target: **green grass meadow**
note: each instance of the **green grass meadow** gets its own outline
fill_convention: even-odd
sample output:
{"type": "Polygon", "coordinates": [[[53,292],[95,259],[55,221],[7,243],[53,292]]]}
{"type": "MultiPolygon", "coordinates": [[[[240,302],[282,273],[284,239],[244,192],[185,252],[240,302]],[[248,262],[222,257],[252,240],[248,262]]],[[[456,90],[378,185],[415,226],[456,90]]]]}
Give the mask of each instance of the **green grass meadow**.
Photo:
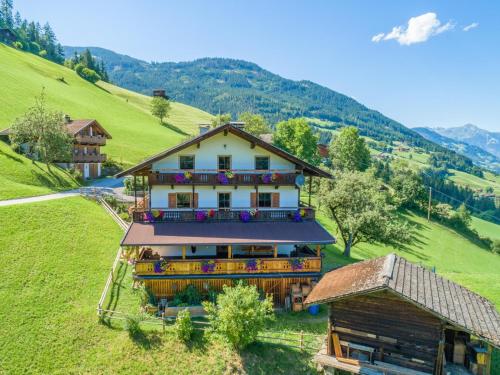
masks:
{"type": "Polygon", "coordinates": [[[68,114],[73,118],[95,118],[109,131],[113,138],[103,149],[111,158],[126,165],[131,165],[153,154],[180,142],[189,134],[194,133],[198,123],[209,121],[212,115],[195,108],[173,102],[171,114],[167,121],[171,126],[163,126],[149,112],[148,98],[106,83],[92,84],[80,78],[74,71],[33,55],[0,44],[0,59],[2,66],[0,73],[0,82],[2,82],[0,101],[0,128],[6,128],[29,108],[44,86],[49,106],[68,114]],[[65,78],[63,83],[59,78],[65,78]]]}
{"type": "Polygon", "coordinates": [[[15,152],[4,142],[0,141],[0,200],[47,194],[57,191],[76,188],[79,184],[71,175],[72,174],[53,165],[49,170],[45,164],[38,162],[34,163],[29,159],[15,152]]]}

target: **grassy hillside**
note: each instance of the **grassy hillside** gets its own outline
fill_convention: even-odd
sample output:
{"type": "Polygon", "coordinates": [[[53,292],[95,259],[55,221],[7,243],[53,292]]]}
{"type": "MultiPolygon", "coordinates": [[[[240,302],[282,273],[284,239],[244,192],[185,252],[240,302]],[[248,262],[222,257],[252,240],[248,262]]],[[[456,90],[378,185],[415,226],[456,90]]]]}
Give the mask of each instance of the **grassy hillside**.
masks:
{"type": "MultiPolygon", "coordinates": [[[[346,259],[341,254],[343,250],[341,244],[329,247],[330,251],[326,251],[326,267],[385,255],[391,252],[395,252],[411,261],[422,264],[428,267],[435,267],[438,274],[463,285],[490,299],[500,309],[500,256],[482,248],[473,243],[459,233],[440,224],[432,222],[427,222],[426,218],[408,212],[405,217],[414,228],[413,243],[402,248],[398,248],[376,244],[361,244],[353,248],[352,259],[346,259]]],[[[320,222],[330,231],[335,234],[335,224],[321,213],[318,216],[320,222]]],[[[491,225],[492,232],[496,226],[497,233],[500,226],[480,220],[478,232],[486,233],[481,224],[486,223],[491,225]]]]}
{"type": "Polygon", "coordinates": [[[209,121],[211,114],[182,104],[172,103],[172,112],[168,121],[172,126],[161,126],[158,122],[148,111],[147,97],[123,90],[107,84],[94,85],[81,79],[71,70],[38,57],[0,44],[0,59],[2,66],[0,73],[0,128],[8,127],[16,117],[21,116],[33,102],[33,98],[41,92],[42,87],[45,87],[48,102],[50,106],[70,115],[74,118],[96,118],[114,137],[105,147],[103,151],[116,161],[128,166],[154,153],[178,143],[186,137],[186,133],[194,133],[197,123],[209,121]],[[57,79],[64,78],[64,82],[57,79]]]}
{"type": "Polygon", "coordinates": [[[0,141],[0,200],[29,196],[48,194],[55,191],[71,189],[77,187],[78,183],[68,172],[56,167],[51,167],[50,172],[45,164],[41,163],[34,163],[29,159],[16,153],[6,144],[0,141]]]}
{"type": "MultiPolygon", "coordinates": [[[[123,232],[96,203],[77,197],[20,206],[0,207],[0,251],[2,255],[3,271],[10,276],[0,280],[0,374],[194,374],[261,374],[270,372],[276,374],[303,374],[312,372],[309,354],[278,345],[260,343],[239,354],[222,344],[196,333],[192,345],[186,346],[175,339],[172,334],[149,332],[139,340],[132,340],[118,322],[111,327],[99,324],[95,309],[123,232]]],[[[315,322],[317,334],[324,331],[324,322],[315,322]]],[[[122,284],[122,288],[132,288],[129,282],[122,284]]],[[[292,327],[301,327],[298,323],[291,321],[292,327]]],[[[285,326],[285,319],[278,323],[285,326]]]]}

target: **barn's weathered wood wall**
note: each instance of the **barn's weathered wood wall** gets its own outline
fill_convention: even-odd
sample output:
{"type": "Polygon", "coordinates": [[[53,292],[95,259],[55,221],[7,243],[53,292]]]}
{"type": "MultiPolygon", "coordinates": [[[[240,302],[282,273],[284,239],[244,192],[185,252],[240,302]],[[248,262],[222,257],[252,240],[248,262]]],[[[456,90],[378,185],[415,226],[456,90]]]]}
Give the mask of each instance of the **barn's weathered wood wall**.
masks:
{"type": "Polygon", "coordinates": [[[434,373],[435,362],[437,358],[439,343],[441,339],[442,325],[440,319],[387,291],[347,298],[330,304],[330,319],[331,329],[335,330],[341,340],[376,348],[373,359],[425,372],[434,373]]]}

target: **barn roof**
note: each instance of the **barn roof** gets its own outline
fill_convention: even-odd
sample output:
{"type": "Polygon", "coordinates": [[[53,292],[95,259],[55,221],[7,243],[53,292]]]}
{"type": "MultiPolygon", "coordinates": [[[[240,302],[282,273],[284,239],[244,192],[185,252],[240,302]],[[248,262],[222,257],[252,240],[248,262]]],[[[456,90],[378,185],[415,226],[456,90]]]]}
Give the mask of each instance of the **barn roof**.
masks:
{"type": "Polygon", "coordinates": [[[394,254],[353,264],[331,271],[324,276],[306,299],[305,304],[326,303],[356,295],[369,293],[387,289],[421,308],[462,329],[482,338],[500,348],[500,316],[493,304],[483,297],[455,283],[448,280],[421,266],[409,262],[405,259],[394,254]]]}
{"type": "Polygon", "coordinates": [[[135,166],[117,174],[116,177],[121,177],[139,172],[143,170],[151,168],[153,162],[160,160],[168,156],[200,142],[222,132],[226,133],[230,133],[246,140],[252,144],[256,145],[287,160],[300,166],[304,169],[305,174],[315,176],[331,178],[331,175],[325,171],[307,162],[302,160],[291,154],[253,135],[241,129],[233,123],[227,123],[227,124],[219,126],[195,137],[157,154],[149,158],[135,166]]]}

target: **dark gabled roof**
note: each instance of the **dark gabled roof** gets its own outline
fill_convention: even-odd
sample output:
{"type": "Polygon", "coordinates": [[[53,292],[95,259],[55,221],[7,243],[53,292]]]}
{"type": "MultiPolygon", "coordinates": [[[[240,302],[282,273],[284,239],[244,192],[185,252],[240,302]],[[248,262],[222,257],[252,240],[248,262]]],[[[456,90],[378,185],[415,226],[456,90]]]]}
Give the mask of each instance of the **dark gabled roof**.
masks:
{"type": "MultiPolygon", "coordinates": [[[[106,136],[109,140],[113,137],[94,119],[79,119],[77,120],[72,120],[65,125],[69,134],[73,136],[85,128],[93,124],[97,126],[106,136]]],[[[0,132],[0,135],[9,135],[11,128],[6,128],[0,132]]]]}
{"type": "Polygon", "coordinates": [[[96,126],[105,134],[108,139],[112,138],[110,134],[94,119],[80,119],[76,120],[72,120],[68,123],[66,125],[69,134],[74,135],[78,133],[78,132],[91,125],[95,125],[96,126]]]}
{"type": "Polygon", "coordinates": [[[394,254],[388,256],[349,265],[327,273],[307,297],[305,304],[326,303],[356,295],[370,293],[382,290],[388,290],[408,301],[448,322],[485,340],[500,348],[500,316],[493,304],[483,297],[455,283],[441,277],[427,269],[409,262],[405,259],[394,254]]]}
{"type": "Polygon", "coordinates": [[[306,221],[304,222],[216,222],[210,223],[188,222],[148,223],[134,223],[130,226],[120,245],[129,246],[190,245],[247,245],[302,244],[332,244],[336,240],[320,224],[314,221],[306,221]]]}
{"type": "Polygon", "coordinates": [[[255,136],[228,123],[210,130],[205,133],[188,140],[180,144],[155,155],[149,158],[135,166],[117,174],[116,177],[121,177],[135,173],[149,167],[154,162],[162,159],[181,150],[198,143],[222,132],[228,132],[238,136],[254,144],[282,157],[287,160],[304,168],[304,171],[310,175],[331,178],[330,174],[315,166],[298,158],[295,156],[255,136]]]}

